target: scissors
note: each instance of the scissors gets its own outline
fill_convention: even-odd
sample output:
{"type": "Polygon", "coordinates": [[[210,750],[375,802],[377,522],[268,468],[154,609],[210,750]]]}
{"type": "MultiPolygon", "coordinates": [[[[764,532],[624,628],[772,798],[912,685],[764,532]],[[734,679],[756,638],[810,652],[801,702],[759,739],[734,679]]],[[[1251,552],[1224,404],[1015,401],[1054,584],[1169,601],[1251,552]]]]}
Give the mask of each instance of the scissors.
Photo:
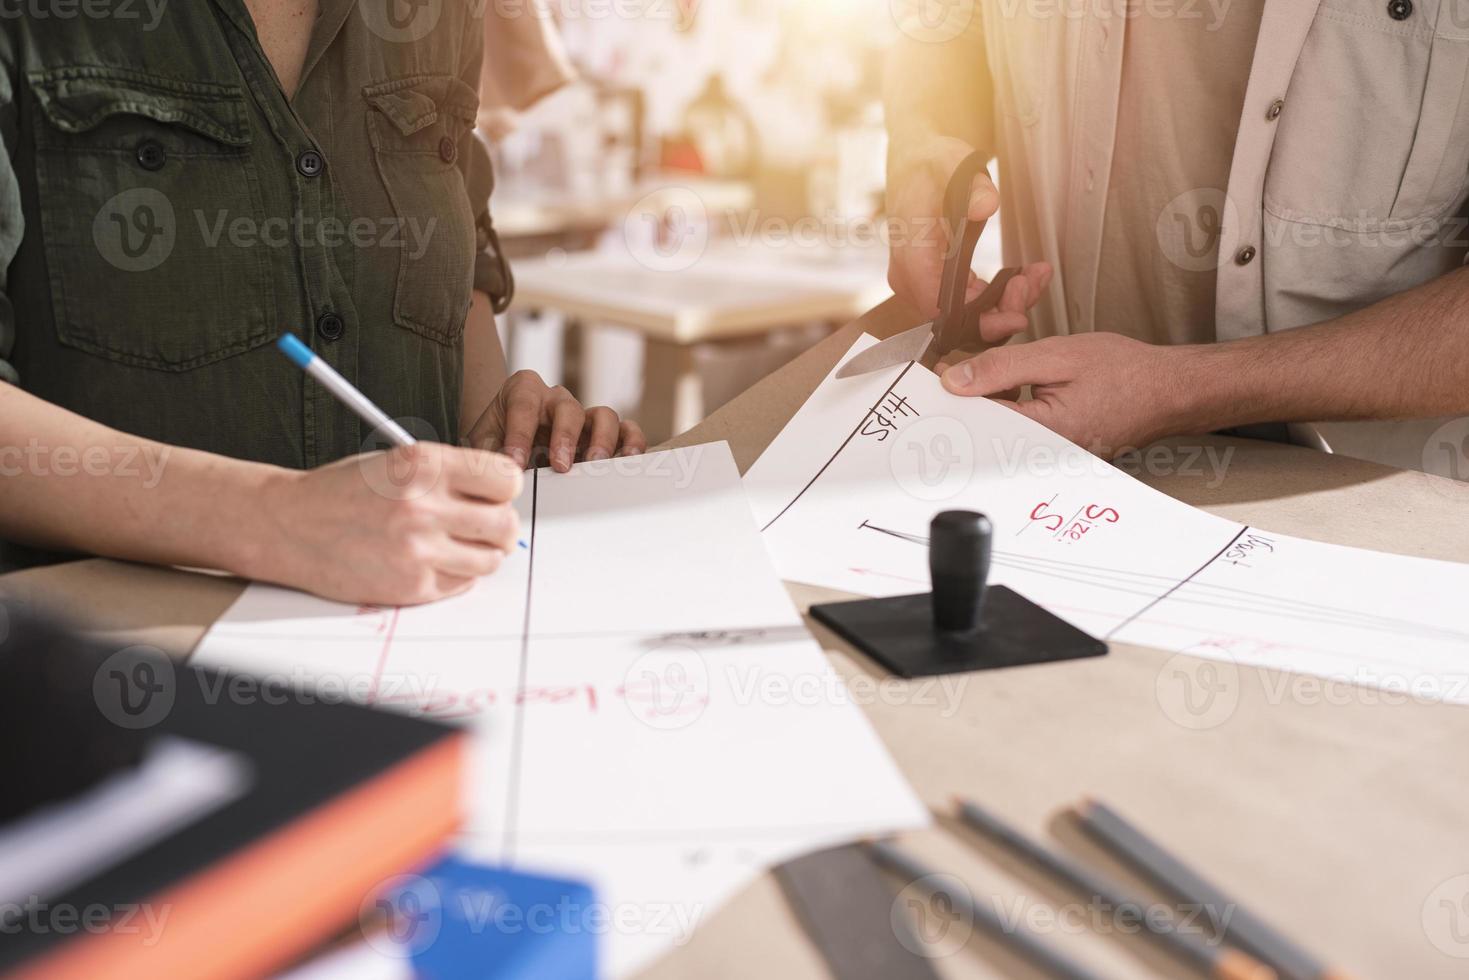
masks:
{"type": "Polygon", "coordinates": [[[979,338],[979,316],[997,307],[1010,280],[1020,272],[1019,268],[1003,268],[975,300],[964,305],[970,269],[977,242],[987,222],[969,220],[968,211],[973,181],[987,166],[987,156],[977,151],[959,165],[946,188],[944,214],[951,236],[940,285],[940,313],[934,320],[893,336],[869,348],[851,359],[836,372],[838,378],[853,377],[914,360],[931,370],[948,354],[962,346],[968,340],[979,338]]]}

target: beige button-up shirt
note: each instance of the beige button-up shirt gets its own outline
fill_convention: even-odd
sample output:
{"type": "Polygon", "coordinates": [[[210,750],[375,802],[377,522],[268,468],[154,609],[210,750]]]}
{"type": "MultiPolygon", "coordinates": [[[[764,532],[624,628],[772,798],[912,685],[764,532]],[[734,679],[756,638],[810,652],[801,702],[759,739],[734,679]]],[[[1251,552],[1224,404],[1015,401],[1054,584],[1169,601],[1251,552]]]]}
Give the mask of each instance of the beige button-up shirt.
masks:
{"type": "Polygon", "coordinates": [[[1121,333],[1154,344],[1194,344],[1215,342],[1215,302],[1222,206],[1265,0],[1228,0],[1227,15],[1184,17],[1140,16],[1129,21],[1124,42],[1113,165],[1110,172],[1092,329],[1121,333]]]}
{"type": "MultiPolygon", "coordinates": [[[[1461,267],[1469,252],[1469,0],[1265,0],[1224,195],[1186,202],[1196,219],[1206,206],[1219,215],[1214,335],[1224,341],[1321,322],[1382,300],[1461,267]]],[[[1098,274],[1116,138],[1124,40],[1132,16],[1230,16],[1228,0],[968,0],[950,13],[939,34],[958,21],[982,49],[992,87],[978,131],[992,134],[999,161],[1003,244],[1007,264],[1047,259],[1057,268],[1052,287],[1032,317],[1037,337],[1087,331],[1097,323],[1098,274]]],[[[1440,420],[1317,425],[1317,433],[1336,451],[1397,465],[1438,470],[1431,457],[1440,420]]]]}
{"type": "MultiPolygon", "coordinates": [[[[1469,249],[1464,212],[1469,176],[1469,0],[1268,0],[1263,13],[1224,198],[1216,203],[1221,221],[1215,311],[1217,338],[1229,340],[1323,321],[1405,290],[1461,266],[1469,249]]],[[[1114,148],[1124,38],[1131,16],[1208,16],[1219,5],[1193,0],[980,0],[976,16],[993,85],[991,126],[999,159],[1006,262],[1049,260],[1058,270],[1049,294],[1035,316],[1039,336],[1089,330],[1096,319],[1097,276],[1114,148]]]]}

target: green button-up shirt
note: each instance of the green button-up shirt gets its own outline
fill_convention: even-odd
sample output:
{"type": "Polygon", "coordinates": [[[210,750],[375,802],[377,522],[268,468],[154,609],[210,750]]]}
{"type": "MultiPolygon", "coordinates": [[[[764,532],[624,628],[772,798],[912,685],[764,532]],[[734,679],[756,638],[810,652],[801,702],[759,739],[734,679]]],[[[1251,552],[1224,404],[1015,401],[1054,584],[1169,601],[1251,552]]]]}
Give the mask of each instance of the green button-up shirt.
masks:
{"type": "Polygon", "coordinates": [[[487,152],[473,131],[484,41],[483,4],[462,0],[401,4],[386,0],[321,0],[299,88],[288,100],[260,46],[244,0],[194,0],[159,5],[127,0],[85,0],[63,19],[61,4],[0,19],[0,324],[0,377],[57,404],[129,433],[244,458],[307,468],[360,451],[368,434],[361,422],[271,347],[280,332],[292,330],[392,416],[415,419],[418,433],[446,440],[457,438],[463,329],[473,287],[503,301],[511,289],[487,211],[493,181],[487,152]]]}

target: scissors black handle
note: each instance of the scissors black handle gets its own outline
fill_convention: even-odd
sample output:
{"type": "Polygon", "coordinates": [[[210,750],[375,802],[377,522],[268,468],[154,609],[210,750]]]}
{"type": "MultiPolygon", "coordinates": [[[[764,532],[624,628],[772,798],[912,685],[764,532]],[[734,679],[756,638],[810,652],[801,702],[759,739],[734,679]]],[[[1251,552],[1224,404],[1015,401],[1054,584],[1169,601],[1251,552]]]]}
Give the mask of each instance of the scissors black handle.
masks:
{"type": "Polygon", "coordinates": [[[934,323],[934,337],[922,361],[931,368],[946,355],[968,343],[977,350],[985,347],[980,338],[979,321],[981,315],[997,307],[1010,280],[1020,272],[1020,268],[1003,268],[995,275],[980,296],[966,305],[965,298],[974,252],[987,221],[971,221],[968,216],[973,181],[987,167],[987,156],[976,151],[959,164],[946,189],[944,215],[950,235],[940,288],[940,312],[934,323]]]}
{"type": "Polygon", "coordinates": [[[949,242],[940,286],[939,315],[935,321],[935,339],[933,347],[942,352],[952,350],[964,342],[965,298],[970,270],[977,244],[986,222],[969,220],[969,206],[974,179],[987,168],[987,155],[976,151],[964,159],[957,167],[946,188],[944,216],[949,242]]]}

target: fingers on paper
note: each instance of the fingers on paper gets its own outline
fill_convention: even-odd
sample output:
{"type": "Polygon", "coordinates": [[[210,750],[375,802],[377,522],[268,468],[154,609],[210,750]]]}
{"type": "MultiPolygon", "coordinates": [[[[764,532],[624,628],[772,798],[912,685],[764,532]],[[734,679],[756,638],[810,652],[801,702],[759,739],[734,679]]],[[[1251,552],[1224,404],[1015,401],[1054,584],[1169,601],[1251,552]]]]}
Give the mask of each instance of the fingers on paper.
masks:
{"type": "Polygon", "coordinates": [[[1045,340],[991,349],[957,364],[943,373],[942,380],[944,387],[952,393],[970,396],[989,396],[1030,385],[1047,384],[1062,380],[1067,369],[1064,359],[1054,343],[1057,337],[1045,340]]]}
{"type": "Polygon", "coordinates": [[[577,448],[587,421],[587,412],[565,388],[557,387],[550,392],[547,399],[545,416],[550,428],[549,449],[552,468],[557,472],[563,473],[568,472],[575,461],[577,448]]]}
{"type": "Polygon", "coordinates": [[[620,448],[618,452],[618,456],[636,456],[646,452],[648,448],[646,436],[638,423],[628,420],[623,420],[619,427],[620,448]]]}
{"type": "Polygon", "coordinates": [[[618,415],[611,409],[603,405],[586,410],[583,458],[587,460],[603,460],[611,458],[617,452],[620,430],[618,415]]]}
{"type": "Polygon", "coordinates": [[[512,386],[505,396],[505,430],[502,451],[523,468],[530,460],[537,433],[541,425],[543,405],[546,395],[544,383],[536,376],[528,372],[521,372],[506,383],[512,386]]]}

